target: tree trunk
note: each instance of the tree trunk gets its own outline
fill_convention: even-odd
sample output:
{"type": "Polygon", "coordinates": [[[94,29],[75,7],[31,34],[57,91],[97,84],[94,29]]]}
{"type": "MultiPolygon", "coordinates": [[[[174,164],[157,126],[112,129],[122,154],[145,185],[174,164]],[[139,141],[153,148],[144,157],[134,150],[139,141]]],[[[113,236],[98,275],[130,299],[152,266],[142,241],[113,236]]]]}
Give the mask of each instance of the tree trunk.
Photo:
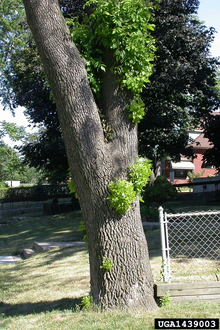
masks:
{"type": "Polygon", "coordinates": [[[131,308],[144,306],[151,310],[156,308],[153,293],[153,281],[150,267],[147,244],[140,216],[139,202],[135,200],[132,206],[124,216],[120,216],[110,209],[107,199],[109,193],[108,188],[110,182],[116,178],[126,178],[128,165],[133,162],[137,154],[137,130],[127,118],[126,106],[131,98],[125,93],[121,92],[114,77],[108,84],[108,78],[103,86],[103,102],[108,122],[114,130],[113,140],[109,143],[105,142],[104,135],[98,109],[89,86],[84,61],[73,43],[58,4],[56,0],[24,0],[28,21],[34,36],[56,102],[59,119],[62,130],[70,168],[77,191],[86,227],[90,260],[91,286],[91,294],[95,304],[100,304],[104,308],[115,308],[119,306],[131,308]],[[106,270],[103,266],[103,258],[112,262],[112,269],[106,270]]]}

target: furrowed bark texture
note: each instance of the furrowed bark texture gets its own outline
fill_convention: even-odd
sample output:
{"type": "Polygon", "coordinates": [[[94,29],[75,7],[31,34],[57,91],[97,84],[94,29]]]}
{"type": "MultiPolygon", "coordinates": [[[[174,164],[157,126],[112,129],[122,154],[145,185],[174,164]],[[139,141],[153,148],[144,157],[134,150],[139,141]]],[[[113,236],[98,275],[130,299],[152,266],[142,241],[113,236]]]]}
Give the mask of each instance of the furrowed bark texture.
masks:
{"type": "Polygon", "coordinates": [[[127,118],[128,114],[125,108],[129,103],[130,97],[124,92],[120,91],[115,78],[108,70],[104,80],[102,102],[108,122],[114,130],[113,140],[108,143],[104,143],[104,136],[97,106],[94,100],[88,81],[84,62],[71,39],[69,32],[56,0],[24,0],[29,25],[32,31],[51,87],[56,101],[57,109],[71,171],[79,199],[86,227],[90,260],[91,282],[91,294],[95,303],[100,304],[104,308],[115,308],[119,306],[131,308],[144,306],[150,310],[157,308],[153,296],[153,281],[150,267],[147,244],[143,229],[140,215],[139,202],[136,201],[126,214],[121,217],[109,208],[107,200],[109,183],[116,178],[126,178],[128,165],[133,162],[137,154],[137,130],[127,118]],[[104,257],[112,261],[113,267],[108,272],[102,267],[104,257]]]}

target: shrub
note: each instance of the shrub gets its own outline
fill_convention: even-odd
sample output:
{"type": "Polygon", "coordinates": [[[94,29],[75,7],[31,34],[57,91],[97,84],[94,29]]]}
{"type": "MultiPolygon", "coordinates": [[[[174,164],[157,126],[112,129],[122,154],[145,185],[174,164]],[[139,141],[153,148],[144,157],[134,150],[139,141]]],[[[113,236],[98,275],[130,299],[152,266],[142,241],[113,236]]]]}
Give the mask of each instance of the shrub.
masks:
{"type": "Polygon", "coordinates": [[[195,173],[197,172],[191,171],[187,172],[187,175],[189,179],[190,183],[193,183],[193,180],[196,178],[202,178],[205,172],[205,170],[204,168],[202,172],[195,173]]]}
{"type": "Polygon", "coordinates": [[[159,221],[158,206],[150,205],[145,205],[141,206],[141,214],[146,217],[146,221],[149,222],[157,222],[159,221]]]}
{"type": "Polygon", "coordinates": [[[162,176],[158,176],[154,182],[154,186],[150,186],[145,189],[144,198],[145,203],[147,204],[151,203],[155,203],[159,204],[169,200],[175,198],[177,194],[177,190],[176,189],[166,178],[162,176]]]}
{"type": "Polygon", "coordinates": [[[0,188],[0,199],[6,198],[8,190],[8,188],[0,188]]]}

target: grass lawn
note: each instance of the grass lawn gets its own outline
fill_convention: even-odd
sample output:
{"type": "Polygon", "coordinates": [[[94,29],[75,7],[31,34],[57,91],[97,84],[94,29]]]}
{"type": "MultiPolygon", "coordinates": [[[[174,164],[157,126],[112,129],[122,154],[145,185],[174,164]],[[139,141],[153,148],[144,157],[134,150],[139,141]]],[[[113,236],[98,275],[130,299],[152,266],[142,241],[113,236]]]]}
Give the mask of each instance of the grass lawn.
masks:
{"type": "Polygon", "coordinates": [[[20,216],[15,221],[11,218],[6,219],[0,227],[0,255],[16,255],[22,252],[23,248],[32,248],[34,241],[63,241],[67,242],[74,241],[81,241],[84,235],[82,232],[78,232],[79,224],[82,219],[81,212],[79,211],[69,213],[50,216],[42,216],[40,213],[39,216],[35,216],[35,214],[27,214],[20,216]]]}
{"type": "Polygon", "coordinates": [[[220,202],[212,202],[202,203],[198,201],[198,202],[192,201],[194,202],[183,202],[176,201],[172,202],[168,202],[164,203],[163,207],[166,209],[168,213],[173,213],[192,212],[199,212],[212,210],[216,210],[220,211],[220,202]]]}
{"type": "MultiPolygon", "coordinates": [[[[15,264],[7,265],[0,265],[0,329],[13,330],[25,330],[29,329],[46,330],[57,330],[63,329],[90,330],[95,329],[112,330],[135,329],[139,330],[154,329],[154,318],[219,318],[220,310],[220,303],[188,303],[165,306],[152,313],[148,313],[143,310],[138,310],[129,312],[117,311],[101,312],[96,306],[85,311],[79,308],[81,298],[89,294],[89,269],[88,254],[86,248],[71,247],[60,250],[55,250],[41,253],[15,264]]],[[[31,248],[34,241],[71,241],[82,240],[83,233],[77,231],[81,218],[81,213],[77,211],[71,213],[48,217],[43,216],[22,218],[18,221],[0,226],[0,255],[7,255],[21,251],[25,248],[31,248]]],[[[220,263],[208,260],[195,259],[183,264],[180,260],[175,261],[175,277],[179,281],[204,280],[216,280],[216,273],[220,267],[220,263]]],[[[159,230],[150,230],[146,232],[148,240],[153,275],[156,282],[161,281],[161,266],[160,235],[159,230]]]]}

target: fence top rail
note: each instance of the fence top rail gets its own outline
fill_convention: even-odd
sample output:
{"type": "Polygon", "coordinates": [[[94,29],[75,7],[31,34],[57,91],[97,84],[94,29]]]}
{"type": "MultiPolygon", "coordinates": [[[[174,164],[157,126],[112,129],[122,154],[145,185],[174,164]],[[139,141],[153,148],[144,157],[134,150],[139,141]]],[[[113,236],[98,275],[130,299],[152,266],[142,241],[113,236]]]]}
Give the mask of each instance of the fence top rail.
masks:
{"type": "Polygon", "coordinates": [[[177,217],[190,216],[195,216],[199,215],[197,216],[204,215],[215,215],[219,214],[220,216],[220,209],[219,211],[215,210],[217,211],[213,210],[215,211],[209,211],[195,212],[191,212],[175,213],[167,213],[165,212],[166,217],[169,218],[177,217]]]}

